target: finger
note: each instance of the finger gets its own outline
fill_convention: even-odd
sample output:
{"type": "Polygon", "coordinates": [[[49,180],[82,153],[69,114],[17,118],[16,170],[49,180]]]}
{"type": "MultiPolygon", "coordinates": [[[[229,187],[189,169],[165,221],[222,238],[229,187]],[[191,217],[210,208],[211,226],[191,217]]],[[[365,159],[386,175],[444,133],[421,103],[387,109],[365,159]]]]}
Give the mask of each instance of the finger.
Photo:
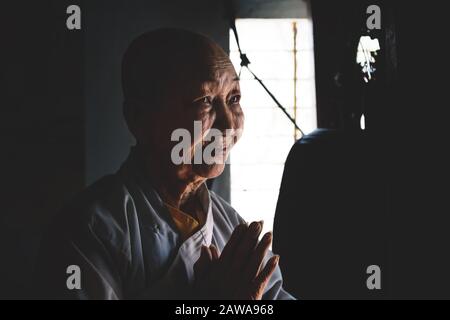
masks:
{"type": "Polygon", "coordinates": [[[252,251],[254,250],[258,241],[258,238],[262,230],[262,222],[252,222],[244,235],[242,240],[236,250],[236,252],[232,259],[232,268],[235,270],[242,270],[242,266],[246,266],[252,251]]]}
{"type": "Polygon", "coordinates": [[[220,259],[226,264],[230,263],[237,246],[239,243],[241,238],[244,234],[248,227],[246,224],[239,224],[234,230],[228,242],[224,248],[221,255],[220,259]]]}
{"type": "Polygon", "coordinates": [[[278,265],[279,261],[279,257],[280,256],[276,255],[269,259],[265,266],[258,275],[253,283],[253,292],[255,297],[260,298],[271,277],[275,271],[278,265]]]}
{"type": "Polygon", "coordinates": [[[212,245],[209,247],[212,257],[213,262],[214,260],[218,260],[220,255],[218,249],[217,250],[216,246],[212,245]]]}
{"type": "Polygon", "coordinates": [[[272,242],[272,233],[268,232],[263,236],[261,240],[258,244],[253,254],[252,255],[248,264],[246,267],[245,275],[247,280],[253,281],[260,271],[264,258],[266,255],[272,242]]]}

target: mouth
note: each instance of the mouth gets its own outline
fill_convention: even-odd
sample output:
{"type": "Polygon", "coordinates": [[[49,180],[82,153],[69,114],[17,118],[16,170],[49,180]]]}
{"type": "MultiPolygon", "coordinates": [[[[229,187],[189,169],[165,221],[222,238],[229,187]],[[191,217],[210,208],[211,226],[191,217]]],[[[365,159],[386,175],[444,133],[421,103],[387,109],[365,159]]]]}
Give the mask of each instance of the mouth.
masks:
{"type": "Polygon", "coordinates": [[[202,141],[202,151],[209,150],[203,155],[209,158],[209,159],[213,159],[214,164],[224,164],[228,156],[229,152],[233,145],[231,141],[227,141],[226,138],[221,139],[216,139],[213,141],[202,141]]]}
{"type": "Polygon", "coordinates": [[[206,148],[207,146],[214,145],[215,149],[216,150],[225,153],[229,151],[233,146],[233,142],[232,139],[221,138],[222,141],[207,141],[203,140],[202,143],[202,148],[206,148]],[[220,147],[220,144],[222,144],[222,147],[220,147]]]}

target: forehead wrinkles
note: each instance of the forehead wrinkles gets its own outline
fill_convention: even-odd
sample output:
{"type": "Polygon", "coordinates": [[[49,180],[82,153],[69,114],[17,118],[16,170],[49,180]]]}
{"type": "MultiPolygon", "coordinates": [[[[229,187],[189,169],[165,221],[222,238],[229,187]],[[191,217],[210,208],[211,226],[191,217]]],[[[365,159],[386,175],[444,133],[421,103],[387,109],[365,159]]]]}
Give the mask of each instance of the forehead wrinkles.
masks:
{"type": "Polygon", "coordinates": [[[204,91],[222,91],[227,89],[239,83],[235,80],[237,77],[231,64],[222,68],[214,68],[210,70],[209,75],[206,79],[202,79],[201,86],[204,91]]]}
{"type": "Polygon", "coordinates": [[[225,69],[231,66],[232,66],[232,64],[228,57],[219,58],[215,57],[211,57],[213,58],[208,59],[206,65],[213,70],[220,69],[225,69]]]}
{"type": "Polygon", "coordinates": [[[199,54],[193,57],[189,55],[184,56],[183,59],[178,60],[178,74],[183,80],[179,83],[188,91],[187,94],[190,95],[200,89],[202,93],[209,92],[215,92],[223,90],[232,85],[237,76],[232,63],[226,54],[215,52],[210,52],[208,53],[199,54]]]}
{"type": "Polygon", "coordinates": [[[237,77],[234,67],[230,60],[227,56],[219,55],[215,55],[206,60],[204,64],[206,73],[203,81],[208,81],[212,85],[217,86],[221,88],[227,85],[231,85],[237,77]]]}

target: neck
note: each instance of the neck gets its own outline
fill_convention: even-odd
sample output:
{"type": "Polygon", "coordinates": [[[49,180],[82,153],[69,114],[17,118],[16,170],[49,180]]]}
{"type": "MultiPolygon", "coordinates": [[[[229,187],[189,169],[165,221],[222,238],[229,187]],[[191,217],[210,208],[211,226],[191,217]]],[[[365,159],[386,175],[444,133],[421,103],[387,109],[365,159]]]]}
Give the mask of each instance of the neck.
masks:
{"type": "Polygon", "coordinates": [[[192,167],[188,165],[181,165],[179,166],[173,165],[171,161],[164,161],[164,159],[153,157],[147,152],[143,151],[143,148],[138,148],[138,155],[142,158],[146,174],[150,176],[155,187],[163,201],[172,206],[179,209],[184,206],[189,204],[195,197],[197,189],[206,181],[206,179],[197,175],[192,171],[192,167]]]}
{"type": "Polygon", "coordinates": [[[164,202],[176,208],[180,209],[183,207],[189,207],[190,205],[196,197],[196,193],[198,189],[204,181],[204,179],[192,181],[178,180],[167,180],[163,183],[157,183],[155,186],[164,202]]]}

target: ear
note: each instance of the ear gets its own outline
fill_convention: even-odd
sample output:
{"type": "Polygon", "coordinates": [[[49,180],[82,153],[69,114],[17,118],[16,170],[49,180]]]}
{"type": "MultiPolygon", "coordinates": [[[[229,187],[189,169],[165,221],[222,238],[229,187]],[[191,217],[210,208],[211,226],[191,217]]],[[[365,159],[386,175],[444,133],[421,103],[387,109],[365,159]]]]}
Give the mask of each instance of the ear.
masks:
{"type": "Polygon", "coordinates": [[[136,138],[137,141],[139,136],[138,129],[139,127],[138,122],[137,107],[135,103],[131,101],[127,100],[126,99],[123,103],[123,114],[128,128],[135,138],[136,138]]]}
{"type": "Polygon", "coordinates": [[[128,127],[128,128],[138,143],[143,144],[147,144],[150,136],[150,132],[148,131],[152,129],[152,126],[150,125],[151,115],[151,111],[146,108],[141,104],[137,101],[131,100],[133,101],[127,100],[123,102],[123,114],[128,127]]]}

